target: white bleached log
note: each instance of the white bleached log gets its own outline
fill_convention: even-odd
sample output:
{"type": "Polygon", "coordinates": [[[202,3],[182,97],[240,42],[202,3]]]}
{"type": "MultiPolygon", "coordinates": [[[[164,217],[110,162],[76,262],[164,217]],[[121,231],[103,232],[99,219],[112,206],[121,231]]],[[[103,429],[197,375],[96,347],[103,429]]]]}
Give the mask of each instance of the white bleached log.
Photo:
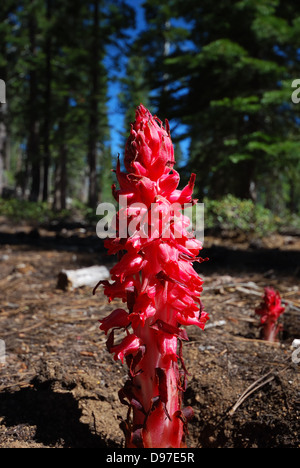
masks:
{"type": "Polygon", "coordinates": [[[62,290],[73,289],[79,288],[84,286],[95,287],[100,280],[106,280],[110,278],[110,274],[108,269],[104,266],[93,266],[91,267],[83,268],[75,270],[62,270],[58,275],[57,288],[62,290]]]}

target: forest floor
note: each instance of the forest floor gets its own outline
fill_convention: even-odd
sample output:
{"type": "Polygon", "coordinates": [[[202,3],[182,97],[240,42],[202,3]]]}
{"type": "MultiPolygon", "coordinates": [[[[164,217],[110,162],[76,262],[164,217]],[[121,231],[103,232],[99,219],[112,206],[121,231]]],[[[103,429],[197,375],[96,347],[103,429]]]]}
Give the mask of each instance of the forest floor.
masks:
{"type": "MultiPolygon", "coordinates": [[[[0,342],[5,345],[5,358],[0,366],[0,448],[120,448],[124,446],[123,434],[119,427],[120,420],[125,417],[127,409],[119,402],[118,393],[127,378],[127,370],[107,352],[104,333],[99,330],[99,320],[115,308],[116,302],[109,305],[100,288],[94,297],[90,288],[63,291],[57,288],[58,273],[63,269],[74,269],[95,265],[111,265],[99,239],[92,233],[76,227],[52,230],[24,225],[16,228],[2,219],[0,225],[0,342]]],[[[185,365],[189,373],[187,389],[184,396],[184,404],[192,406],[195,414],[189,425],[188,446],[194,448],[299,448],[300,398],[300,364],[293,362],[291,345],[294,339],[300,337],[300,236],[274,235],[262,240],[250,240],[235,233],[224,234],[217,237],[206,236],[203,253],[211,260],[200,265],[199,273],[204,280],[203,303],[210,317],[205,331],[188,326],[189,341],[184,343],[183,350],[185,365]],[[260,340],[260,332],[254,310],[260,302],[265,286],[272,286],[279,290],[287,306],[282,318],[283,330],[278,343],[272,344],[260,340]]]]}

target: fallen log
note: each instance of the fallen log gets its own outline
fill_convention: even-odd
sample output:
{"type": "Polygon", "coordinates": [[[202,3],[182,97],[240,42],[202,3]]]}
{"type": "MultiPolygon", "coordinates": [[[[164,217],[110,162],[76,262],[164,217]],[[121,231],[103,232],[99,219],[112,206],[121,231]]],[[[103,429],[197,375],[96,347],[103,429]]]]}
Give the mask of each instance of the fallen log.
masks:
{"type": "Polygon", "coordinates": [[[56,288],[58,289],[67,290],[71,289],[71,290],[85,286],[95,287],[98,282],[102,280],[106,280],[110,278],[110,274],[108,269],[104,266],[94,266],[90,267],[74,270],[62,270],[58,275],[57,284],[56,288]]]}

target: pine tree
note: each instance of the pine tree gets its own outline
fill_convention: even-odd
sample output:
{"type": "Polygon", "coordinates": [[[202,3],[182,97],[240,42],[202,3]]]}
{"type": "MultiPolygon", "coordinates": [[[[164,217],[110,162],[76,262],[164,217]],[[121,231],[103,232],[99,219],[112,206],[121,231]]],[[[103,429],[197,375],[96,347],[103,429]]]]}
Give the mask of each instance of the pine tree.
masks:
{"type": "Polygon", "coordinates": [[[297,7],[290,2],[276,0],[270,1],[223,1],[219,3],[186,1],[181,10],[191,25],[191,37],[194,43],[194,53],[182,58],[187,66],[189,85],[188,99],[183,100],[183,122],[188,124],[191,132],[191,165],[197,167],[203,177],[202,184],[203,189],[213,196],[218,197],[230,192],[242,198],[254,196],[253,189],[267,174],[274,176],[289,159],[291,146],[297,144],[293,139],[291,125],[296,129],[295,122],[297,111],[291,104],[290,95],[291,78],[295,72],[294,65],[297,61],[297,51],[292,39],[298,24],[297,15],[297,7]]]}
{"type": "Polygon", "coordinates": [[[122,0],[112,0],[108,2],[100,0],[87,1],[71,0],[11,0],[2,7],[3,25],[0,29],[0,36],[3,30],[3,51],[1,59],[9,74],[8,78],[9,84],[10,103],[9,124],[16,144],[22,145],[25,151],[25,157],[20,162],[16,182],[21,186],[24,197],[28,193],[31,200],[36,201],[40,199],[47,201],[52,193],[55,209],[63,209],[66,205],[66,196],[72,193],[76,196],[76,190],[87,174],[89,182],[89,203],[94,208],[101,191],[102,170],[108,166],[106,161],[110,139],[107,112],[107,88],[108,72],[104,63],[110,46],[120,50],[126,39],[125,32],[128,27],[133,26],[134,17],[133,10],[122,0]],[[5,56],[8,48],[14,50],[6,60],[5,56]]]}
{"type": "Polygon", "coordinates": [[[99,169],[106,167],[104,160],[107,153],[106,148],[109,142],[109,137],[107,99],[107,87],[108,73],[104,65],[104,60],[109,48],[126,39],[125,30],[134,24],[134,11],[126,3],[119,0],[102,1],[94,0],[89,6],[89,13],[87,25],[87,35],[86,50],[90,52],[86,55],[88,74],[87,114],[89,120],[87,133],[88,137],[88,151],[87,155],[88,167],[89,186],[88,203],[91,208],[95,208],[98,202],[101,198],[102,187],[99,183],[99,169]]]}
{"type": "Polygon", "coordinates": [[[291,175],[299,163],[299,145],[298,141],[299,109],[291,101],[291,82],[299,76],[299,8],[293,1],[273,0],[224,0],[217,2],[190,0],[168,0],[162,4],[158,1],[144,2],[148,28],[144,36],[144,50],[148,58],[148,68],[149,88],[154,90],[155,103],[161,115],[165,115],[167,108],[172,122],[183,124],[190,139],[190,158],[188,170],[201,173],[198,189],[201,196],[205,194],[217,198],[230,193],[242,198],[259,199],[271,207],[270,198],[265,195],[272,192],[274,200],[272,208],[277,205],[279,200],[284,200],[280,208],[290,199],[290,206],[295,205],[295,181],[291,175]],[[168,42],[168,54],[163,46],[168,42]]]}

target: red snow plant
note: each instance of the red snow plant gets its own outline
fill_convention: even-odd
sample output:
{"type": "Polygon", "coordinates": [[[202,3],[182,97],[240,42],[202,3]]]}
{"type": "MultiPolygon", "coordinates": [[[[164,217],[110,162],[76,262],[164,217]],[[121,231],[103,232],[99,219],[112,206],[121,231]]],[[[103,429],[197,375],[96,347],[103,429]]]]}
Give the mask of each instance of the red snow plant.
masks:
{"type": "Polygon", "coordinates": [[[260,322],[262,329],[262,338],[267,341],[272,342],[277,341],[277,337],[278,333],[282,328],[281,324],[278,323],[278,320],[281,314],[285,311],[285,307],[282,305],[280,293],[272,288],[267,286],[264,291],[263,301],[260,305],[255,311],[261,318],[260,322]]]}
{"type": "Polygon", "coordinates": [[[113,186],[114,196],[121,206],[115,218],[116,236],[104,240],[109,254],[118,254],[118,262],[111,270],[111,281],[100,281],[110,302],[117,297],[127,304],[126,308],[118,308],[101,321],[101,329],[108,335],[107,347],[116,360],[127,361],[129,379],[119,393],[120,401],[128,406],[127,420],[121,424],[128,448],[184,448],[188,420],[192,415],[192,408],[182,408],[182,393],[185,389],[187,372],[182,357],[182,341],[189,339],[183,326],[195,325],[203,329],[208,316],[203,310],[200,298],[203,282],[192,266],[194,261],[204,261],[198,254],[202,247],[200,242],[192,231],[188,229],[189,221],[182,213],[182,207],[187,203],[196,203],[192,196],[195,180],[193,173],[186,188],[178,191],[179,175],[173,168],[175,161],[168,121],[164,125],[141,104],[136,111],[136,119],[132,126],[125,148],[124,173],[118,160],[116,171],[119,189],[113,186]],[[125,236],[120,234],[120,226],[126,220],[128,229],[125,236]]]}

